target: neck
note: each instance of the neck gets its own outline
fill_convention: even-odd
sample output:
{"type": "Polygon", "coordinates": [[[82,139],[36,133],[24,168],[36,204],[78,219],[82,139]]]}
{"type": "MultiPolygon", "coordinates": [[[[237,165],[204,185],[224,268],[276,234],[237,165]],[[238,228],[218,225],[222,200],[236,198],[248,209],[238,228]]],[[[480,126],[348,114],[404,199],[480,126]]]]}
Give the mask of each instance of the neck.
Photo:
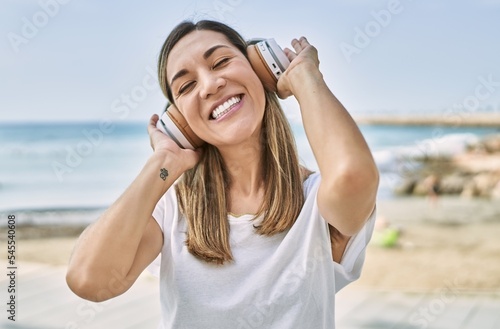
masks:
{"type": "Polygon", "coordinates": [[[259,142],[254,140],[255,141],[249,141],[234,147],[221,149],[219,150],[227,168],[231,182],[229,187],[231,192],[240,195],[250,196],[258,194],[262,186],[263,178],[261,152],[261,147],[259,142]]]}

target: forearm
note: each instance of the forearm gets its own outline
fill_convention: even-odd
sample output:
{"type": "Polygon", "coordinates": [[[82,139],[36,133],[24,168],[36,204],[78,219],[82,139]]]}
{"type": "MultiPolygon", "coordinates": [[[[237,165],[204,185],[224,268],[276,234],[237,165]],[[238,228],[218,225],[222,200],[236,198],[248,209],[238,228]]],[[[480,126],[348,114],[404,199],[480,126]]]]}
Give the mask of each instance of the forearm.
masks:
{"type": "Polygon", "coordinates": [[[300,105],[303,120],[304,128],[322,176],[327,179],[331,176],[337,176],[348,170],[360,168],[372,169],[374,165],[373,158],[364,138],[351,116],[330,90],[324,81],[320,72],[311,70],[314,73],[301,74],[301,87],[294,93],[300,105]]]}
{"type": "MultiPolygon", "coordinates": [[[[139,244],[144,233],[156,204],[161,197],[179,176],[182,173],[177,171],[174,163],[167,157],[155,154],[147,162],[141,172],[122,195],[104,212],[100,218],[83,232],[76,245],[70,261],[68,273],[78,275],[92,275],[92,281],[97,285],[101,282],[106,285],[112,276],[119,280],[126,277],[132,266],[139,244]],[[162,168],[168,170],[168,176],[163,176],[165,180],[160,176],[162,168]]],[[[88,278],[82,278],[83,282],[88,278]]]]}
{"type": "Polygon", "coordinates": [[[319,71],[312,70],[295,81],[301,81],[302,88],[298,88],[294,94],[299,102],[303,120],[304,128],[322,176],[322,180],[318,194],[318,204],[324,218],[344,235],[350,236],[359,231],[373,208],[378,187],[378,171],[369,148],[361,132],[348,112],[328,88],[319,71]]]}

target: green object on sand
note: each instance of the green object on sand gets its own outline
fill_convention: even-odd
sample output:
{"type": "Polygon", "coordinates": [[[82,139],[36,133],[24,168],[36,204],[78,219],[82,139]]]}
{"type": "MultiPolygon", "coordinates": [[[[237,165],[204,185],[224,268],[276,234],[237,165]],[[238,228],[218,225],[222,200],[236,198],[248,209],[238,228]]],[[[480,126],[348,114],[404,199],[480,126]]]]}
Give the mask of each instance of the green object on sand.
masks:
{"type": "Polygon", "coordinates": [[[389,248],[389,247],[393,247],[397,244],[399,236],[399,231],[395,228],[386,228],[380,231],[375,231],[373,237],[373,241],[376,245],[389,248]]]}

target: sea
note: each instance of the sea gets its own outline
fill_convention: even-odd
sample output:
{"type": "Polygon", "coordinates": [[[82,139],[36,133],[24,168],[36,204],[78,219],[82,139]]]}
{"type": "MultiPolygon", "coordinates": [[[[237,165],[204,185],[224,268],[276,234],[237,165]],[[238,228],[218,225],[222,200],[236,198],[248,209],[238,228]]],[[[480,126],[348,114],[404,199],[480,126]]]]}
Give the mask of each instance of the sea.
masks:
{"type": "MultiPolygon", "coordinates": [[[[0,213],[6,214],[18,211],[35,211],[97,209],[105,208],[118,198],[140,171],[148,158],[152,154],[145,122],[119,122],[115,123],[93,122],[83,123],[22,123],[0,124],[0,213]]],[[[418,126],[366,125],[359,126],[373,154],[381,175],[378,199],[394,198],[393,189],[416,164],[417,159],[434,155],[451,155],[461,152],[470,144],[489,134],[500,133],[500,128],[479,128],[440,126],[418,126]]],[[[302,164],[314,170],[318,169],[301,123],[292,124],[302,164]]]]}

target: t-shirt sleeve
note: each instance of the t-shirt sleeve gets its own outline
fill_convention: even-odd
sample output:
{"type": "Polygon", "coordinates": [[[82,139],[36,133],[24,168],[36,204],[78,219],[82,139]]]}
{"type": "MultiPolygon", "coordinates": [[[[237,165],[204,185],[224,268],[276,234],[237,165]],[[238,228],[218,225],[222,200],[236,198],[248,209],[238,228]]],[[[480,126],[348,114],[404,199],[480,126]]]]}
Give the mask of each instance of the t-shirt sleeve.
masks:
{"type": "MultiPolygon", "coordinates": [[[[178,209],[176,195],[174,186],[171,186],[169,190],[163,195],[156,205],[153,211],[152,215],[158,224],[161,229],[163,233],[164,239],[164,243],[169,236],[170,226],[178,209]]],[[[155,276],[159,277],[160,270],[161,264],[161,252],[156,259],[147,267],[148,271],[155,276]]]]}
{"type": "Polygon", "coordinates": [[[365,258],[366,248],[370,240],[373,233],[376,217],[376,207],[375,207],[362,229],[355,235],[351,237],[347,245],[341,260],[340,264],[334,263],[336,274],[335,278],[336,282],[336,288],[337,292],[348,284],[356,280],[360,277],[365,258]]]}
{"type": "Polygon", "coordinates": [[[156,205],[153,211],[152,215],[160,227],[163,233],[164,231],[164,222],[166,203],[166,194],[161,197],[161,198],[156,205]]]}
{"type": "MultiPolygon", "coordinates": [[[[365,258],[366,248],[373,234],[376,217],[376,206],[366,221],[362,229],[355,235],[350,238],[342,257],[340,263],[332,262],[334,263],[336,290],[337,292],[348,284],[356,280],[360,277],[365,258]]],[[[306,196],[312,193],[317,193],[321,181],[321,177],[320,173],[314,173],[304,182],[304,188],[306,196]]],[[[322,221],[324,221],[324,228],[327,233],[328,231],[328,225],[325,219],[319,214],[318,214],[322,221]]]]}
{"type": "Polygon", "coordinates": [[[172,185],[167,191],[161,198],[156,205],[153,211],[152,215],[159,225],[164,234],[168,233],[172,221],[178,209],[176,192],[175,191],[175,185],[172,185]]]}

